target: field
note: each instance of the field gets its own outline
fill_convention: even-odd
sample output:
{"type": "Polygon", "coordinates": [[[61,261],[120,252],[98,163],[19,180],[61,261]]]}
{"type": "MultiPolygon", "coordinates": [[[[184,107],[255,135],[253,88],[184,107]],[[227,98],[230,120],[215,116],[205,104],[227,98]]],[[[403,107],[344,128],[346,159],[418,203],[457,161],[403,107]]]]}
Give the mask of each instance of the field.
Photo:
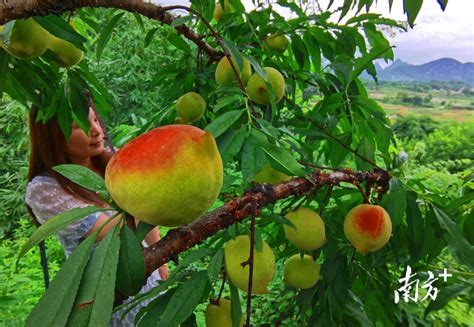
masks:
{"type": "Polygon", "coordinates": [[[385,110],[391,118],[395,118],[399,116],[413,115],[418,116],[428,115],[435,120],[442,121],[446,121],[453,120],[459,122],[471,121],[474,117],[474,95],[470,86],[456,85],[443,85],[434,87],[430,84],[404,83],[383,83],[376,85],[372,83],[368,83],[368,90],[371,98],[375,99],[385,110]]]}

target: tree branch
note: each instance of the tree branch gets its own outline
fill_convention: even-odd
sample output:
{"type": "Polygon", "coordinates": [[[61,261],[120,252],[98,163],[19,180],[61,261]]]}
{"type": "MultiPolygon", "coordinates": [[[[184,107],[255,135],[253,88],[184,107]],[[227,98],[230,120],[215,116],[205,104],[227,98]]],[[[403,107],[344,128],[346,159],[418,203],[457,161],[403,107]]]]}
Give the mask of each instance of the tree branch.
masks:
{"type": "MultiPolygon", "coordinates": [[[[55,0],[12,0],[6,1],[0,1],[0,25],[12,20],[26,18],[33,16],[45,16],[49,14],[60,15],[68,11],[73,11],[80,8],[89,7],[115,8],[125,10],[134,13],[138,13],[149,18],[161,21],[164,24],[171,25],[176,18],[172,15],[166,12],[169,8],[165,8],[155,4],[138,0],[65,0],[61,1],[55,0]]],[[[193,42],[201,49],[206,52],[212,61],[216,61],[222,57],[223,53],[213,48],[203,41],[202,37],[183,24],[175,27],[178,33],[181,34],[193,42]]]]}
{"type": "Polygon", "coordinates": [[[158,242],[142,250],[148,275],[176,255],[202,242],[207,238],[228,227],[236,222],[241,221],[252,214],[259,215],[262,208],[271,203],[293,196],[302,196],[320,188],[324,185],[336,186],[343,182],[353,183],[365,181],[380,186],[385,189],[390,179],[389,174],[383,170],[377,170],[373,172],[354,172],[348,173],[342,172],[330,173],[324,173],[318,170],[309,175],[308,178],[296,178],[277,185],[259,184],[238,198],[229,201],[219,208],[203,216],[195,222],[169,231],[167,235],[158,242]]]}

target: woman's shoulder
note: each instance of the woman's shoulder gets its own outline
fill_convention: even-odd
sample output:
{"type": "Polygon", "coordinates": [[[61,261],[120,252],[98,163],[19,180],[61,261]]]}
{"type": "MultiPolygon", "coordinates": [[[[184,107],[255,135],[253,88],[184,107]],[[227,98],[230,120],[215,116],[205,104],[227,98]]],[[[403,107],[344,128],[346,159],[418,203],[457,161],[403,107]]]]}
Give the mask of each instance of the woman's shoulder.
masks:
{"type": "Polygon", "coordinates": [[[59,184],[56,178],[50,173],[46,172],[42,172],[42,173],[37,175],[34,177],[28,182],[26,190],[27,192],[32,189],[36,188],[40,186],[58,186],[59,184]]]}

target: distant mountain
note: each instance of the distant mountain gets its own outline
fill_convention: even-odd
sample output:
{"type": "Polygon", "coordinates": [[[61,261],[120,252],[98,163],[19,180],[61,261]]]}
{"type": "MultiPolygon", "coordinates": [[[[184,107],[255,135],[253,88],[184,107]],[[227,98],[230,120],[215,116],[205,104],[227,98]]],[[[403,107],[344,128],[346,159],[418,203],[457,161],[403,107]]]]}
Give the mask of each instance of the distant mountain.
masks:
{"type": "MultiPolygon", "coordinates": [[[[466,63],[462,63],[456,60],[449,58],[443,58],[421,65],[412,65],[397,59],[389,66],[383,69],[378,65],[376,64],[379,80],[386,81],[415,81],[420,82],[443,81],[462,81],[474,86],[474,63],[470,62],[466,63]]],[[[370,78],[369,75],[364,73],[361,77],[366,79],[370,78]]]]}

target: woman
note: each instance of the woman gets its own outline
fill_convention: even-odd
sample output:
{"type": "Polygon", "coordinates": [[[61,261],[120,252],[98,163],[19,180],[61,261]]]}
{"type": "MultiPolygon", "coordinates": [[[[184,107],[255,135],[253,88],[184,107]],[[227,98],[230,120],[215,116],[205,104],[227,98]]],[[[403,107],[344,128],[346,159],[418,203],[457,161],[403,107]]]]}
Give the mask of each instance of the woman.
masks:
{"type": "MultiPolygon", "coordinates": [[[[28,211],[38,224],[42,224],[62,212],[78,207],[84,207],[93,205],[105,208],[111,207],[99,198],[96,194],[77,185],[53,170],[54,166],[62,164],[75,164],[84,166],[104,177],[107,164],[113,154],[105,150],[103,144],[104,134],[93,110],[89,109],[89,117],[90,129],[88,135],[74,122],[68,143],[59,126],[56,115],[45,124],[37,121],[39,110],[35,108],[30,112],[29,123],[31,149],[29,165],[28,183],[25,198],[28,211]]],[[[74,223],[57,233],[57,237],[61,243],[67,258],[72,253],[79,243],[97,230],[114,215],[117,211],[111,210],[90,215],[74,223]]],[[[157,281],[168,277],[167,265],[163,265],[150,276],[140,292],[147,291],[156,285],[157,281]]],[[[140,307],[138,306],[127,315],[124,320],[120,320],[121,311],[114,314],[110,322],[112,326],[133,325],[134,318],[140,307]]],[[[121,217],[116,217],[102,229],[96,238],[96,242],[100,241],[119,221],[121,217]]],[[[161,238],[158,229],[154,228],[145,238],[146,245],[153,244],[161,238]]]]}

